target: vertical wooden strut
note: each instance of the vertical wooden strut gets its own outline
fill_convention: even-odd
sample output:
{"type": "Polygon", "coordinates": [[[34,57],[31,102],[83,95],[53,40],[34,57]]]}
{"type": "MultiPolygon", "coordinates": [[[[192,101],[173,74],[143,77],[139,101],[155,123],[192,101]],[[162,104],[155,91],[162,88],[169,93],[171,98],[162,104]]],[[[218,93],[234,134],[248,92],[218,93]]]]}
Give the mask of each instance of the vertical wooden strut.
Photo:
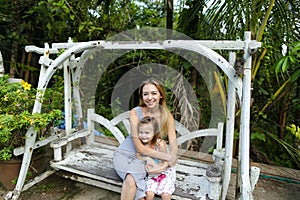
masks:
{"type": "Polygon", "coordinates": [[[251,88],[251,66],[252,58],[249,52],[249,43],[251,39],[251,32],[247,31],[249,32],[245,32],[244,37],[245,42],[244,57],[245,62],[244,67],[243,83],[242,92],[242,102],[241,117],[240,140],[240,156],[239,160],[240,168],[240,193],[241,193],[239,198],[245,200],[253,199],[251,189],[249,175],[250,171],[249,168],[250,146],[250,110],[251,88]]]}
{"type": "MultiPolygon", "coordinates": [[[[29,167],[31,160],[32,155],[37,134],[33,127],[31,127],[27,130],[26,135],[26,137],[24,153],[21,167],[16,186],[12,194],[10,195],[13,195],[12,198],[14,200],[18,199],[24,185],[26,177],[29,167]]],[[[33,114],[34,113],[40,112],[41,108],[41,101],[39,101],[39,94],[37,94],[33,110],[33,114]]],[[[42,58],[42,59],[47,60],[49,59],[49,46],[46,42],[45,45],[44,54],[42,58]]],[[[40,84],[40,81],[44,75],[46,71],[46,66],[42,63],[40,73],[39,82],[40,84]]]]}
{"type": "MultiPolygon", "coordinates": [[[[228,93],[227,108],[226,127],[226,131],[225,152],[225,162],[223,176],[223,183],[221,200],[225,200],[227,193],[230,181],[231,175],[231,170],[233,151],[234,132],[235,114],[236,94],[235,86],[234,85],[232,81],[233,80],[228,79],[228,93]]],[[[229,55],[229,63],[233,66],[236,59],[236,53],[234,52],[230,52],[229,55]]]]}

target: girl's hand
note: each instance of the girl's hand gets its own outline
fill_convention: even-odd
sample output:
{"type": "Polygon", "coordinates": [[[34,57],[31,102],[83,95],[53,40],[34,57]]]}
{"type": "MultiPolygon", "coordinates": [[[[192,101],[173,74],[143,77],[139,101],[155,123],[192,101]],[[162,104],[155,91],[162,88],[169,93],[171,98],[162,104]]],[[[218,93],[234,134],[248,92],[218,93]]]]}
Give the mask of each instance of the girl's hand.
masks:
{"type": "Polygon", "coordinates": [[[150,174],[158,174],[166,170],[168,166],[168,163],[166,162],[162,162],[164,163],[156,164],[157,163],[151,164],[147,163],[145,166],[146,171],[150,174]]]}
{"type": "Polygon", "coordinates": [[[148,165],[152,166],[157,165],[155,161],[153,161],[155,160],[150,157],[145,157],[146,165],[148,165]]]}

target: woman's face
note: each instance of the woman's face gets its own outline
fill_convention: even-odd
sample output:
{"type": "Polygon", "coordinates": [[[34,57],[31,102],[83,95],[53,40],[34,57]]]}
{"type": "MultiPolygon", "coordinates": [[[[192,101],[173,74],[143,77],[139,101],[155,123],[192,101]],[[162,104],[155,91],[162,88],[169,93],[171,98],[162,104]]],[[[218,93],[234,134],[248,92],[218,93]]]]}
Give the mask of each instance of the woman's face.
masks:
{"type": "Polygon", "coordinates": [[[158,107],[159,105],[160,100],[162,97],[156,86],[150,83],[149,83],[145,85],[144,86],[142,90],[142,97],[143,101],[147,107],[151,109],[154,108],[158,107]]]}

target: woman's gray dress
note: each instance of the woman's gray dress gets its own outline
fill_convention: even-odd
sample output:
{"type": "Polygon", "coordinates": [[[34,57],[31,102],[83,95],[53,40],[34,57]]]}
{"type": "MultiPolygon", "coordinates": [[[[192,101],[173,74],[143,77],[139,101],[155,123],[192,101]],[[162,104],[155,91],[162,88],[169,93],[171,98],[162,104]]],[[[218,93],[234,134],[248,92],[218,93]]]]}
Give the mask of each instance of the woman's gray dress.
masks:
{"type": "MultiPolygon", "coordinates": [[[[145,180],[146,174],[146,173],[144,165],[145,165],[144,161],[140,160],[136,158],[136,153],[137,153],[131,136],[130,134],[118,148],[114,154],[113,162],[114,164],[114,168],[118,175],[124,180],[127,174],[131,174],[134,178],[137,186],[137,190],[136,194],[135,199],[139,199],[146,196],[145,194],[146,184],[145,180]]],[[[141,107],[137,107],[133,109],[135,109],[137,113],[139,121],[143,116],[142,112],[141,107]]]]}

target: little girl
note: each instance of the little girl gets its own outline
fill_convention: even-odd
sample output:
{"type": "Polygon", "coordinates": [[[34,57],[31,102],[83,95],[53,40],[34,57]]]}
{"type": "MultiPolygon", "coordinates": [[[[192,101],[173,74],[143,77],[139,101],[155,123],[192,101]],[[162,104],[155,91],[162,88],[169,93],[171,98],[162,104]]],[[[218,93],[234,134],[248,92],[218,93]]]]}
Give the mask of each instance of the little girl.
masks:
{"type": "MultiPolygon", "coordinates": [[[[154,199],[155,194],[161,195],[162,199],[166,199],[170,200],[172,195],[175,190],[176,171],[175,166],[166,169],[165,171],[159,174],[148,174],[146,181],[146,199],[149,200],[154,199]]],[[[161,152],[166,152],[168,151],[166,142],[159,137],[159,127],[157,122],[154,117],[147,116],[141,119],[138,124],[138,134],[139,138],[144,145],[161,152]]],[[[155,162],[155,164],[160,165],[162,162],[157,159],[153,159],[149,157],[144,156],[141,154],[137,153],[137,158],[142,160],[150,164],[155,162]]]]}

